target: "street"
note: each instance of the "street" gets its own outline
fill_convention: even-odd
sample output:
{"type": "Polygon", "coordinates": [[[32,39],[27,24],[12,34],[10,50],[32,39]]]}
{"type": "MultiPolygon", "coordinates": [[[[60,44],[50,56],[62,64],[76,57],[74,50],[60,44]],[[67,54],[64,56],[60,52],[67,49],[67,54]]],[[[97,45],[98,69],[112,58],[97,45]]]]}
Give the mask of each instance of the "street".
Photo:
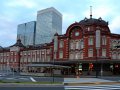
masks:
{"type": "Polygon", "coordinates": [[[28,86],[30,87],[23,87],[25,86],[21,87],[16,87],[18,86],[14,87],[0,87],[0,90],[27,90],[25,89],[30,90],[64,90],[64,87],[62,86],[56,86],[58,87],[51,86],[47,86],[41,87],[43,86],[39,87],[39,86],[34,87],[28,86]]]}
{"type": "Polygon", "coordinates": [[[64,82],[64,78],[60,77],[40,77],[28,76],[14,75],[15,76],[11,75],[6,75],[8,76],[0,76],[0,80],[7,82],[64,82]]]}
{"type": "Polygon", "coordinates": [[[0,80],[5,82],[9,82],[8,83],[4,83],[2,84],[1,82],[0,86],[0,90],[27,90],[25,89],[34,90],[120,90],[120,77],[115,77],[117,76],[111,77],[106,77],[90,78],[91,77],[87,78],[88,77],[82,78],[63,78],[53,77],[55,78],[51,77],[40,77],[24,76],[14,75],[14,78],[11,74],[10,76],[6,76],[0,77],[0,80]],[[23,84],[19,84],[9,83],[10,82],[53,82],[54,79],[54,82],[64,82],[64,86],[63,84],[60,85],[46,84],[40,85],[42,84],[26,84],[28,85],[23,84]]]}
{"type": "Polygon", "coordinates": [[[98,85],[84,86],[65,86],[65,90],[120,90],[120,84],[116,84],[118,85],[98,85]]]}

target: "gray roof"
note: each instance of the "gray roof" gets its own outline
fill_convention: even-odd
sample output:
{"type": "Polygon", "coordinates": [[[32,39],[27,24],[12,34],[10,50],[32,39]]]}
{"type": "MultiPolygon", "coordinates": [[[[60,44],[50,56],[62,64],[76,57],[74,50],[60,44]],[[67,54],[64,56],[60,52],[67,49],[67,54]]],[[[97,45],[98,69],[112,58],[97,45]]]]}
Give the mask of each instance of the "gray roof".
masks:
{"type": "Polygon", "coordinates": [[[16,43],[10,47],[14,46],[25,47],[21,42],[21,40],[19,38],[16,43]]]}
{"type": "Polygon", "coordinates": [[[108,22],[107,22],[103,20],[102,19],[102,18],[97,19],[91,18],[89,19],[85,18],[85,19],[80,21],[79,23],[82,25],[86,25],[84,26],[89,25],[93,25],[104,26],[108,26],[108,22]]]}

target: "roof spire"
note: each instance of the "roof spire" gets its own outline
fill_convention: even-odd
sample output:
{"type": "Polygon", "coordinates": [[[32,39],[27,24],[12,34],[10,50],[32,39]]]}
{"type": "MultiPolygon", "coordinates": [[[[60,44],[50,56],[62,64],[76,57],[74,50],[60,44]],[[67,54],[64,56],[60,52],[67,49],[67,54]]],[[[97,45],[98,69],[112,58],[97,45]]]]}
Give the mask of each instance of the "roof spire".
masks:
{"type": "Polygon", "coordinates": [[[92,6],[90,6],[90,18],[92,18],[92,6]]]}

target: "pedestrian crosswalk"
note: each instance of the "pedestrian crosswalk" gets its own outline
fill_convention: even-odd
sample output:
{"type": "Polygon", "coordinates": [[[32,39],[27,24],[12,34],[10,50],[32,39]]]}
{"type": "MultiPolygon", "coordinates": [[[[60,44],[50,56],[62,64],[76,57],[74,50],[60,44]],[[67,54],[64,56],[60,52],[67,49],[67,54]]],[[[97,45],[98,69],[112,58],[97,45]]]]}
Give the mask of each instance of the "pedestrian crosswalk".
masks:
{"type": "Polygon", "coordinates": [[[65,88],[64,86],[65,90],[120,90],[120,85],[94,85],[92,86],[65,86],[65,88]]]}

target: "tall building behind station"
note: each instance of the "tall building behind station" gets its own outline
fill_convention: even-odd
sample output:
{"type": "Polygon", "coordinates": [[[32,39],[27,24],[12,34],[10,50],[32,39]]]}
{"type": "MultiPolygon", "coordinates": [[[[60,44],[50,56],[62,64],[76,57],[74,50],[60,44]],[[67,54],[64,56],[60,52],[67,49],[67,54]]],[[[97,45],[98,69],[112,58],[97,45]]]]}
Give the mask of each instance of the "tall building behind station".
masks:
{"type": "Polygon", "coordinates": [[[37,14],[36,29],[35,44],[40,44],[47,43],[51,42],[55,33],[57,32],[58,34],[62,34],[62,14],[55,9],[56,8],[50,7],[52,8],[48,8],[43,10],[38,11],[37,14]]]}
{"type": "Polygon", "coordinates": [[[28,45],[34,45],[35,43],[35,37],[36,25],[36,21],[30,21],[32,22],[22,23],[24,24],[19,24],[17,30],[17,39],[20,39],[23,45],[27,46],[28,45]]]}

